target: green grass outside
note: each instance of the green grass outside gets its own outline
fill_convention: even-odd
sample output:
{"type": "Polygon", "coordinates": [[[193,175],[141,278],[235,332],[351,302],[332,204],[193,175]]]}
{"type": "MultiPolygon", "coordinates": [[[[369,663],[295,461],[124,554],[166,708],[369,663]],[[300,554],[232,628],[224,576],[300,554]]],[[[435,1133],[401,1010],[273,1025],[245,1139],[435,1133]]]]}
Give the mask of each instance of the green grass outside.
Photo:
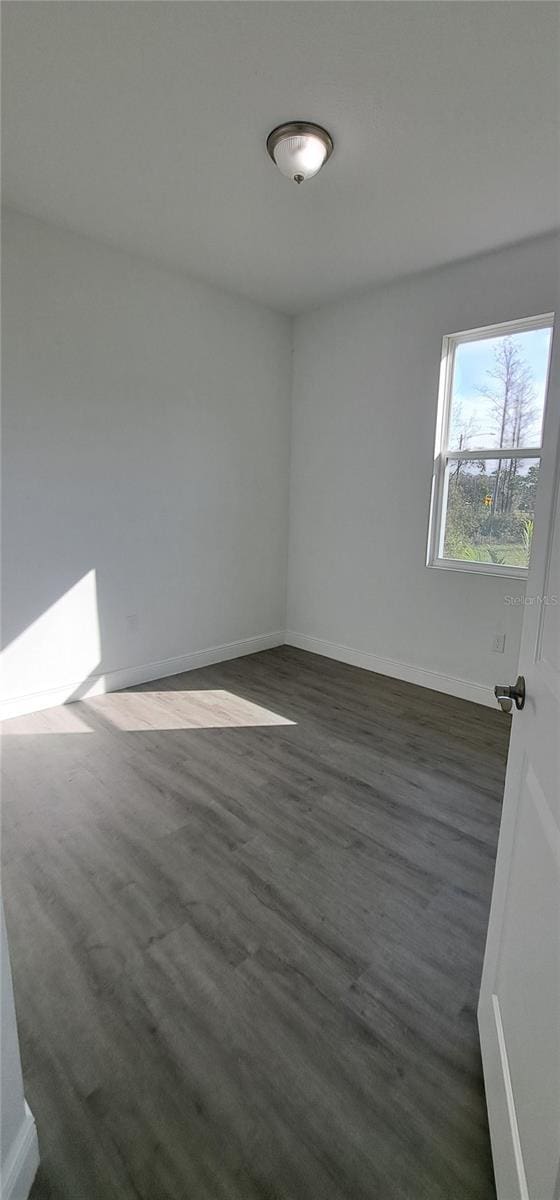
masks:
{"type": "Polygon", "coordinates": [[[504,544],[489,542],[481,545],[466,544],[448,557],[464,561],[474,561],[497,565],[523,567],[528,567],[529,557],[527,547],[521,543],[508,543],[504,544]]]}

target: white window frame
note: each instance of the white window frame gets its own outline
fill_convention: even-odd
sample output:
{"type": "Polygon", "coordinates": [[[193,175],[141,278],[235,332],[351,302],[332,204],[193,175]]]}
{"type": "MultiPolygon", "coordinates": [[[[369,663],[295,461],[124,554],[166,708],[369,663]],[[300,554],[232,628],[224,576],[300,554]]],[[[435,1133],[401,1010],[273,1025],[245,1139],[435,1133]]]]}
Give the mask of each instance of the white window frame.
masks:
{"type": "MultiPolygon", "coordinates": [[[[442,555],[445,530],[444,518],[447,506],[447,465],[449,461],[505,458],[542,459],[542,445],[524,448],[496,447],[486,449],[452,451],[448,449],[452,390],[456,348],[464,343],[554,326],[554,313],[545,313],[537,316],[510,321],[444,336],[442,346],[431,497],[429,521],[427,566],[439,569],[516,578],[526,578],[529,568],[448,558],[442,555]]],[[[545,388],[545,408],[547,403],[551,348],[550,347],[545,388]]]]}

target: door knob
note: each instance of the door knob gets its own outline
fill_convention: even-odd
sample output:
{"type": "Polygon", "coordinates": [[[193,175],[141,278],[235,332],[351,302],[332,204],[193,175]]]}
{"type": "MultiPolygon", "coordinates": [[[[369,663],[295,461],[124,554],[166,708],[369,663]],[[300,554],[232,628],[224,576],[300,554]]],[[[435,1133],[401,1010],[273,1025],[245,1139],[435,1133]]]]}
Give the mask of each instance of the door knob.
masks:
{"type": "Polygon", "coordinates": [[[503,711],[507,713],[511,712],[514,701],[517,710],[522,710],[525,703],[525,681],[524,677],[519,675],[514,685],[496,685],[494,689],[494,693],[499,704],[503,711]]]}

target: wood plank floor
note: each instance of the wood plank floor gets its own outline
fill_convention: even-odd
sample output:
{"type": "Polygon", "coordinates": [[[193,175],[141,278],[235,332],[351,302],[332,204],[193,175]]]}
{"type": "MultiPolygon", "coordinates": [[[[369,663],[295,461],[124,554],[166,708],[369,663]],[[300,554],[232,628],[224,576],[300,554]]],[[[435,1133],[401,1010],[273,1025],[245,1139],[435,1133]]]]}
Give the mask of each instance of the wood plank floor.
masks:
{"type": "Polygon", "coordinates": [[[497,712],[284,647],[6,723],[4,742],[4,888],[27,1096],[38,1124],[42,1161],[32,1200],[474,1200],[494,1197],[475,1016],[503,785],[510,721],[497,712]]]}

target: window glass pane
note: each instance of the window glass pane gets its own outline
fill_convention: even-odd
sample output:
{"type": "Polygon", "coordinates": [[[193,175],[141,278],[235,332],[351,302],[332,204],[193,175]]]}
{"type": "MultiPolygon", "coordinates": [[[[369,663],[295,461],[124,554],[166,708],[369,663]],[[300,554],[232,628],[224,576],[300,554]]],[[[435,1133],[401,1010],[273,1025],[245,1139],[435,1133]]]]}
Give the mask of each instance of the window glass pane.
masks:
{"type": "Polygon", "coordinates": [[[528,567],[533,527],[534,505],[540,462],[538,458],[519,459],[503,458],[499,460],[450,460],[447,465],[443,550],[442,554],[444,558],[507,566],[528,567]]]}
{"type": "Polygon", "coordinates": [[[551,332],[550,327],[460,343],[456,346],[452,387],[449,440],[450,450],[502,447],[540,447],[551,332]]]}

